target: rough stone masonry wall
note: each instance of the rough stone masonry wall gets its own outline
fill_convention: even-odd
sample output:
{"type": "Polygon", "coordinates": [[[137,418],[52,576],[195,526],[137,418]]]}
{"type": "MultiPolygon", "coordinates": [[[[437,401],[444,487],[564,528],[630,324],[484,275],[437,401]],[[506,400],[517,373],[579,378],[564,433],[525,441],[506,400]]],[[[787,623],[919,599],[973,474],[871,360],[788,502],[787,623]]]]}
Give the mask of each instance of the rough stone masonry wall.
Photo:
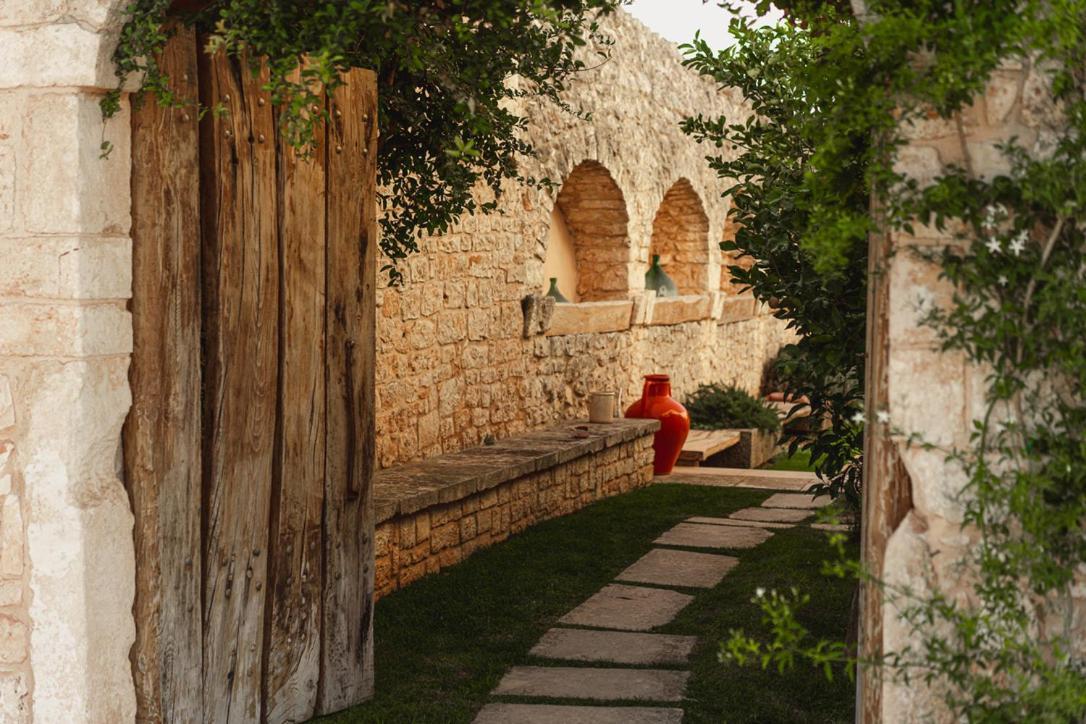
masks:
{"type": "Polygon", "coordinates": [[[477,550],[498,543],[538,522],[573,512],[595,501],[645,486],[653,479],[653,436],[649,434],[529,475],[518,478],[448,504],[427,508],[411,514],[399,515],[378,523],[376,530],[376,596],[383,596],[447,566],[456,564],[477,550]]]}
{"type": "MultiPolygon", "coordinates": [[[[967,481],[961,469],[945,462],[946,453],[909,444],[904,434],[918,432],[941,449],[969,447],[973,420],[984,416],[986,383],[984,371],[967,365],[961,355],[940,352],[931,329],[921,323],[931,305],[946,303],[953,291],[939,277],[939,269],[914,253],[917,248],[930,250],[959,242],[951,234],[919,226],[915,237],[896,233],[892,240],[895,253],[889,262],[889,410],[893,426],[903,432],[896,445],[910,477],[913,508],[888,540],[884,568],[888,580],[921,591],[933,586],[952,598],[966,594],[966,580],[954,565],[974,542],[975,533],[963,528],[963,504],[959,495],[967,481]]],[[[1008,63],[995,72],[983,96],[961,114],[961,133],[954,121],[930,120],[906,129],[911,143],[900,155],[900,168],[923,183],[934,178],[945,164],[958,164],[988,179],[1010,168],[996,145],[1015,135],[1023,146],[1042,155],[1062,120],[1051,102],[1043,72],[1026,64],[1008,63]]],[[[939,712],[938,693],[913,684],[906,686],[887,677],[883,685],[882,720],[888,722],[925,721],[927,712],[939,712]]],[[[1082,575],[1072,590],[1071,639],[1079,644],[1078,656],[1086,656],[1086,581],[1082,575]]],[[[883,617],[885,650],[899,650],[913,642],[908,625],[898,619],[896,610],[887,606],[883,617]]],[[[1056,626],[1063,622],[1038,621],[1040,627],[1056,626]]]]}
{"type": "Polygon", "coordinates": [[[577,187],[555,192],[510,187],[502,199],[502,214],[467,218],[448,235],[423,240],[420,251],[402,265],[406,281],[402,289],[379,288],[377,396],[378,462],[382,468],[479,444],[488,434],[498,438],[586,414],[586,395],[592,389],[616,389],[626,404],[639,397],[642,374],[669,372],[679,398],[703,382],[734,382],[755,393],[765,364],[790,337],[783,324],[750,302],[729,307],[731,312],[675,324],[636,324],[622,332],[523,338],[522,298],[544,291],[543,269],[551,213],[559,197],[572,233],[582,241],[577,253],[581,287],[598,300],[642,297],[656,217],[668,196],[660,227],[672,227],[676,233],[656,235],[674,256],[700,264],[695,273],[675,274],[685,290],[705,296],[705,309],[720,309],[721,296],[735,295],[734,287],[721,292],[723,259],[718,244],[724,238],[727,201],[720,196],[724,186],[704,160],[709,150],[693,142],[678,129],[683,116],[700,113],[741,118],[748,114],[736,92],[724,92],[681,67],[677,49],[622,12],[605,24],[615,39],[611,60],[574,78],[568,95],[573,105],[592,112],[591,122],[582,121],[547,103],[530,107],[530,138],[539,152],[525,171],[577,187]]]}
{"type": "Polygon", "coordinates": [[[104,127],[97,101],[114,80],[110,59],[121,0],[1,0],[0,5],[0,722],[130,722],[136,713],[128,652],[134,637],[132,610],[134,567],[129,504],[118,473],[121,426],[129,405],[127,373],[132,331],[126,301],[130,295],[129,176],[128,120],[125,112],[104,127]],[[110,158],[99,159],[102,141],[114,144],[110,158]]]}

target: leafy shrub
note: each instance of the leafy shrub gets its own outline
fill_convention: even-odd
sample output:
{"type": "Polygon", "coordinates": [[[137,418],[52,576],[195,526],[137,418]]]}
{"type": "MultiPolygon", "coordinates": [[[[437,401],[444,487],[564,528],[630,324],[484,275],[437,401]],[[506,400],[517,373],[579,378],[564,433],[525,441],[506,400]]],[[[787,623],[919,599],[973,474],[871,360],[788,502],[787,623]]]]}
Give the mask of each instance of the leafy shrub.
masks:
{"type": "Polygon", "coordinates": [[[780,429],[780,422],[776,410],[743,390],[733,385],[727,386],[717,383],[699,386],[693,394],[689,395],[684,403],[691,417],[692,427],[700,429],[720,429],[755,428],[769,432],[774,432],[780,429]]]}

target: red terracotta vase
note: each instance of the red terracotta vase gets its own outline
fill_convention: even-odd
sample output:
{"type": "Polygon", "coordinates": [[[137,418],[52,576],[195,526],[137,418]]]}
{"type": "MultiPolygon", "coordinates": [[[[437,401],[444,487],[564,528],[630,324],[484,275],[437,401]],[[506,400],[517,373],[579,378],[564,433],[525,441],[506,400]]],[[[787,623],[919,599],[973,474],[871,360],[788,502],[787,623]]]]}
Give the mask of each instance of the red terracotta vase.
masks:
{"type": "Polygon", "coordinates": [[[661,427],[654,435],[654,474],[665,475],[670,473],[676,464],[690,429],[690,418],[686,409],[678,402],[671,397],[670,376],[662,374],[646,375],[641,399],[632,404],[625,412],[625,417],[656,419],[660,421],[661,427]]]}

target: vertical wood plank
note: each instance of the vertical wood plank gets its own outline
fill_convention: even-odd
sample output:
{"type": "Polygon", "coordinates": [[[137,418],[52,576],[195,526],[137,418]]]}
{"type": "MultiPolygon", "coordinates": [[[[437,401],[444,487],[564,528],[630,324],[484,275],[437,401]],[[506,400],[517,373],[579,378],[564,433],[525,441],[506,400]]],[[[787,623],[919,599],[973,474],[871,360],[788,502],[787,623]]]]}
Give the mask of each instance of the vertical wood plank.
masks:
{"type": "Polygon", "coordinates": [[[277,139],[279,158],[280,342],[279,409],[269,551],[271,568],[265,654],[265,710],[269,722],[306,721],[315,713],[320,666],[320,628],[322,540],[325,467],[325,368],[324,364],[325,292],[325,166],[324,130],[322,124],[312,156],[304,158],[282,138],[277,139]]]}
{"type": "Polygon", "coordinates": [[[327,413],[325,512],[325,543],[321,673],[318,709],[323,713],[340,710],[373,695],[372,631],[373,595],[373,529],[372,482],[374,466],[374,399],[376,243],[376,156],[377,128],[375,75],[369,71],[351,70],[329,100],[331,122],[327,146],[327,244],[328,296],[326,337],[327,413]]]}
{"type": "MultiPolygon", "coordinates": [[[[911,481],[885,426],[869,421],[865,429],[863,500],[861,535],[861,555],[866,571],[878,579],[882,579],[886,545],[891,535],[911,508],[911,481]]],[[[871,419],[873,411],[887,409],[889,405],[888,363],[890,350],[888,265],[890,261],[892,240],[889,234],[872,234],[869,244],[865,392],[865,404],[871,419]]],[[[860,594],[860,655],[862,659],[877,660],[883,652],[883,591],[872,583],[863,583],[860,594]]],[[[857,679],[857,722],[882,722],[881,673],[877,667],[860,665],[857,679]]]]}
{"type": "Polygon", "coordinates": [[[204,667],[203,690],[205,720],[218,723],[258,721],[261,717],[262,666],[268,535],[276,416],[278,349],[278,286],[276,156],[271,103],[245,61],[200,53],[201,97],[208,108],[225,107],[226,113],[208,113],[201,131],[204,302],[204,436],[204,667]]]}
{"type": "MultiPolygon", "coordinates": [[[[134,608],[136,640],[131,653],[137,700],[138,722],[202,722],[201,681],[201,591],[200,554],[201,478],[199,200],[198,124],[193,108],[162,108],[150,96],[132,112],[132,195],[133,283],[132,312],[134,344],[130,378],[133,399],[123,436],[125,477],[135,517],[136,593],[134,608]]],[[[193,30],[180,27],[165,47],[159,61],[181,98],[197,99],[197,44],[193,30]]]]}

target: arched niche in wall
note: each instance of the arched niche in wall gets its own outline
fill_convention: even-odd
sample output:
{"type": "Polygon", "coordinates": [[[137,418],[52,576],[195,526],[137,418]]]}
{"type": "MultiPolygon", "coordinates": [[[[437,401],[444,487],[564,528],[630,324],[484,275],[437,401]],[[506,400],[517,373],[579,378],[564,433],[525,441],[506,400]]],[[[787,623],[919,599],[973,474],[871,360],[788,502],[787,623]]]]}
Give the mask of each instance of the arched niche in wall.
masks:
{"type": "Polygon", "coordinates": [[[676,284],[681,295],[704,294],[709,291],[708,286],[710,256],[709,251],[709,220],[699,196],[687,179],[679,179],[666,193],[654,218],[650,248],[650,256],[659,255],[662,268],[676,284]]]}
{"type": "Polygon", "coordinates": [[[571,301],[599,301],[627,298],[629,261],[628,214],[623,193],[607,169],[596,161],[585,161],[576,166],[562,185],[552,214],[544,266],[545,278],[556,277],[561,292],[571,301]]]}

